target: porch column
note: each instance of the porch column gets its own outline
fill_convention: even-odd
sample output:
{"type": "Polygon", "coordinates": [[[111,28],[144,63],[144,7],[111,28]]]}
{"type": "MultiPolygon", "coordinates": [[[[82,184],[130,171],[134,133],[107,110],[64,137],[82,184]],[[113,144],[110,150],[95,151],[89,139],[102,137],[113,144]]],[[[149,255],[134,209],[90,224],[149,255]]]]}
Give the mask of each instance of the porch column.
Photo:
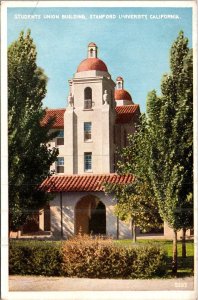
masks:
{"type": "Polygon", "coordinates": [[[44,231],[44,209],[40,209],[42,210],[39,210],[39,229],[44,231]]]}

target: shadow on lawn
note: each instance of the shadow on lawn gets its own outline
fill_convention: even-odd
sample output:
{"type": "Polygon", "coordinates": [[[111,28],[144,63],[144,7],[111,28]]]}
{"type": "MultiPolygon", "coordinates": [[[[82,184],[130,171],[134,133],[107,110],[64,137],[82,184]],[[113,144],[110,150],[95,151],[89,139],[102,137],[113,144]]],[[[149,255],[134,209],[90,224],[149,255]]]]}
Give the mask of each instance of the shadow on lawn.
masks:
{"type": "MultiPolygon", "coordinates": [[[[180,278],[188,276],[193,276],[194,274],[194,258],[193,256],[189,256],[185,258],[179,257],[178,258],[178,270],[177,277],[180,278]]],[[[172,276],[171,264],[172,266],[172,257],[168,257],[168,275],[172,276]]]]}

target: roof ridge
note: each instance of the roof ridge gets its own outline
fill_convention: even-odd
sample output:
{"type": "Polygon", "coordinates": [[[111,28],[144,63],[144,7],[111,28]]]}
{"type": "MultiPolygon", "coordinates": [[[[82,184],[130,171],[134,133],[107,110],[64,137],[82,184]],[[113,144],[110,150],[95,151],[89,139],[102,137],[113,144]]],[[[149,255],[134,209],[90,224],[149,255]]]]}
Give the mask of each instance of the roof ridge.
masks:
{"type": "Polygon", "coordinates": [[[115,173],[110,173],[106,174],[100,174],[102,175],[94,174],[88,175],[84,174],[80,175],[79,174],[69,175],[65,175],[53,176],[45,179],[41,185],[39,189],[44,190],[47,192],[59,192],[64,191],[62,192],[91,191],[104,191],[104,184],[105,182],[122,184],[126,184],[130,183],[134,181],[134,175],[128,175],[130,174],[123,175],[119,175],[115,173]],[[74,178],[71,177],[76,177],[74,178]]]}
{"type": "Polygon", "coordinates": [[[66,110],[66,108],[46,108],[47,111],[54,110],[66,110]]]}
{"type": "Polygon", "coordinates": [[[117,108],[130,107],[135,106],[139,106],[139,104],[130,104],[126,105],[121,105],[114,107],[117,108]]]}
{"type": "MultiPolygon", "coordinates": [[[[60,174],[49,176],[55,178],[55,177],[59,178],[57,177],[67,177],[71,176],[75,177],[73,176],[77,177],[88,176],[86,177],[101,176],[113,176],[115,175],[120,176],[124,176],[122,175],[115,173],[108,173],[100,174],[96,173],[98,174],[64,174],[58,175],[60,174]]],[[[123,175],[125,176],[127,175],[123,175]]]]}

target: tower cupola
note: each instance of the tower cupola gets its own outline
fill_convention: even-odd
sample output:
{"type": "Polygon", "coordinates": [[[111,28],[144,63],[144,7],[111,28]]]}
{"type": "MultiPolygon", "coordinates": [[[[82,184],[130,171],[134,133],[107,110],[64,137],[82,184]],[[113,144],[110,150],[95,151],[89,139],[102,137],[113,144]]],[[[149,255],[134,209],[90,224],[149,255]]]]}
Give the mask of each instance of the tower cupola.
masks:
{"type": "Polygon", "coordinates": [[[97,45],[95,43],[91,42],[90,44],[89,42],[88,49],[88,58],[97,58],[97,45]]]}
{"type": "Polygon", "coordinates": [[[117,90],[121,90],[124,89],[124,82],[123,78],[119,76],[119,77],[116,78],[116,88],[117,90]]]}
{"type": "MultiPolygon", "coordinates": [[[[97,53],[98,49],[97,45],[94,43],[92,42],[88,44],[88,57],[82,61],[79,65],[77,69],[77,73],[87,71],[100,71],[109,73],[106,65],[102,60],[97,57],[97,53]]],[[[105,75],[109,76],[111,75],[107,74],[105,75]]]]}
{"type": "Polygon", "coordinates": [[[123,78],[119,76],[119,77],[116,78],[116,87],[114,96],[115,96],[116,105],[119,106],[126,105],[130,105],[134,104],[132,100],[132,98],[128,91],[127,92],[124,88],[124,82],[123,78]]]}

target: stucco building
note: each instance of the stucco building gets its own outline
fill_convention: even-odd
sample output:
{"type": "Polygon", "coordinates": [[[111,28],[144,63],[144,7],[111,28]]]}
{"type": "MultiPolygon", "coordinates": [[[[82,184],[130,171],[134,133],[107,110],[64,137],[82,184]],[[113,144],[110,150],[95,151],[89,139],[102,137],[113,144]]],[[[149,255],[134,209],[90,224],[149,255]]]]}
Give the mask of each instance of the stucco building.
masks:
{"type": "Polygon", "coordinates": [[[59,136],[52,141],[49,146],[59,148],[59,156],[56,163],[50,167],[55,170],[55,175],[48,179],[43,184],[44,188],[53,193],[54,199],[50,204],[50,227],[45,225],[45,219],[47,219],[45,211],[40,215],[40,228],[44,230],[49,229],[54,237],[67,237],[80,231],[84,233],[105,234],[115,237],[131,237],[131,232],[130,225],[118,220],[114,213],[114,209],[116,201],[113,197],[105,194],[103,184],[108,181],[113,182],[129,182],[133,180],[132,176],[119,176],[115,174],[116,153],[116,149],[126,146],[127,138],[127,134],[135,132],[135,124],[137,121],[140,113],[139,106],[133,103],[131,95],[124,88],[124,81],[122,77],[117,77],[116,82],[114,82],[105,63],[98,56],[98,49],[95,43],[89,43],[87,51],[87,58],[80,63],[72,79],[69,80],[69,94],[66,109],[48,109],[44,122],[51,116],[57,116],[52,130],[59,130],[59,136]]]}
{"type": "MultiPolygon", "coordinates": [[[[55,175],[45,180],[42,185],[43,188],[52,194],[53,198],[49,206],[40,211],[38,219],[38,228],[44,231],[49,231],[54,238],[66,238],[78,232],[109,235],[115,238],[131,238],[131,232],[130,224],[118,220],[114,213],[114,209],[117,200],[112,196],[104,194],[104,182],[111,182],[125,183],[133,181],[133,176],[119,176],[115,174],[116,154],[116,149],[120,149],[127,145],[127,135],[135,132],[135,125],[138,121],[140,113],[139,104],[134,104],[130,94],[125,90],[123,77],[118,76],[115,82],[112,78],[105,63],[98,56],[98,49],[95,43],[89,43],[87,51],[87,58],[80,63],[74,76],[68,81],[69,85],[69,93],[67,105],[64,109],[48,109],[43,123],[52,116],[56,117],[52,130],[59,130],[59,136],[50,142],[49,147],[59,147],[59,155],[56,163],[50,167],[55,171],[55,175]]],[[[30,226],[24,226],[24,232],[29,230],[30,226]]]]}

